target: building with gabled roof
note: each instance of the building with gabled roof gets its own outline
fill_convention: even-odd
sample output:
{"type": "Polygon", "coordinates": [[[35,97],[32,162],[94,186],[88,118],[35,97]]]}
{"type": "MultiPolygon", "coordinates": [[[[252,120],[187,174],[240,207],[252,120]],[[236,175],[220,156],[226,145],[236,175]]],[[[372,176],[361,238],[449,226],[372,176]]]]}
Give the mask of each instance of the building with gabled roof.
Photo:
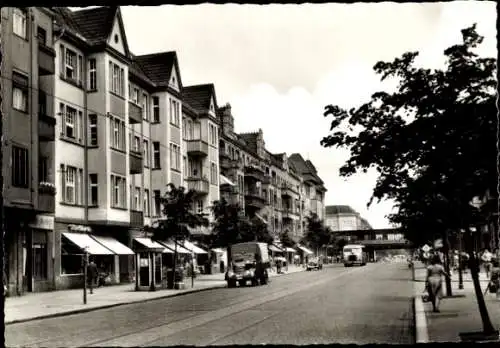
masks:
{"type": "Polygon", "coordinates": [[[346,231],[363,230],[372,228],[368,221],[364,218],[356,211],[351,207],[347,205],[330,205],[326,207],[326,216],[325,220],[326,226],[330,227],[331,230],[335,232],[346,231]]]}

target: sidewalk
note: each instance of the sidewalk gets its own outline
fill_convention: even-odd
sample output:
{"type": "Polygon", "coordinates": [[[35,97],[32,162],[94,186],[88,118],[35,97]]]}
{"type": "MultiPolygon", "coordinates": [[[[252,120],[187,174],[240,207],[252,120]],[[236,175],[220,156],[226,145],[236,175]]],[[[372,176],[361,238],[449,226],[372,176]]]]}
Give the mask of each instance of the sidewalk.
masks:
{"type": "MultiPolygon", "coordinates": [[[[417,262],[415,265],[415,280],[414,284],[415,298],[415,314],[417,333],[417,343],[434,342],[461,342],[459,334],[469,332],[478,332],[482,331],[482,323],[478,307],[470,272],[463,274],[463,281],[464,289],[458,289],[458,272],[452,273],[452,297],[444,297],[441,302],[440,307],[440,313],[436,313],[432,312],[432,303],[422,303],[421,296],[425,286],[425,282],[426,272],[423,264],[417,262]],[[419,307],[424,312],[419,314],[419,307]]],[[[484,297],[490,318],[495,328],[500,328],[500,300],[497,300],[494,294],[487,293],[484,297]]],[[[484,272],[480,273],[480,282],[483,295],[488,283],[488,280],[484,272]]],[[[446,288],[443,293],[446,294],[446,288]]]]}
{"type": "MultiPolygon", "coordinates": [[[[148,301],[218,288],[226,287],[223,273],[207,275],[198,275],[193,282],[195,287],[191,288],[191,278],[185,278],[186,289],[181,290],[159,289],[153,292],[147,291],[134,291],[135,284],[127,284],[102,287],[94,290],[93,294],[87,293],[87,304],[83,305],[83,289],[75,289],[36,293],[29,293],[22,296],[5,298],[4,324],[10,324],[38,319],[54,317],[86,312],[99,309],[109,308],[121,305],[148,301]]],[[[287,273],[279,274],[270,271],[269,277],[274,277],[304,271],[301,267],[290,266],[287,273]]]]}

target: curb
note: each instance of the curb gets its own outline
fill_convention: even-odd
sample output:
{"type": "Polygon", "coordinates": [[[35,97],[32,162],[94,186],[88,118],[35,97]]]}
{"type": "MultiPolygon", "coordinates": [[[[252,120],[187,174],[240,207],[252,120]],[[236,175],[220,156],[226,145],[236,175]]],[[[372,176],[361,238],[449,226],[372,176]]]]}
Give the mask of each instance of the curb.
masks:
{"type": "Polygon", "coordinates": [[[37,316],[35,317],[15,320],[9,321],[5,321],[3,325],[9,325],[28,322],[37,320],[54,318],[59,317],[66,316],[94,311],[105,309],[132,304],[149,302],[151,301],[190,294],[226,287],[226,283],[222,285],[216,285],[199,289],[195,289],[177,293],[169,294],[153,298],[143,299],[126,302],[117,303],[101,306],[96,307],[86,308],[77,309],[69,311],[37,316]]]}
{"type": "MultiPolygon", "coordinates": [[[[128,302],[123,302],[106,305],[102,306],[87,308],[82,308],[68,311],[37,316],[36,317],[6,321],[5,320],[4,325],[9,325],[28,322],[37,320],[54,318],[59,317],[66,316],[100,310],[105,309],[132,304],[143,303],[172,297],[176,297],[220,288],[225,288],[227,284],[222,284],[220,285],[215,285],[199,289],[188,290],[183,292],[175,293],[157,297],[137,300],[132,301],[128,302]]],[[[302,272],[303,271],[294,272],[281,274],[274,276],[273,278],[302,272]]]]}
{"type": "Polygon", "coordinates": [[[427,326],[427,322],[425,310],[422,300],[420,296],[414,296],[414,311],[415,331],[415,335],[416,343],[428,343],[429,339],[427,326]]]}

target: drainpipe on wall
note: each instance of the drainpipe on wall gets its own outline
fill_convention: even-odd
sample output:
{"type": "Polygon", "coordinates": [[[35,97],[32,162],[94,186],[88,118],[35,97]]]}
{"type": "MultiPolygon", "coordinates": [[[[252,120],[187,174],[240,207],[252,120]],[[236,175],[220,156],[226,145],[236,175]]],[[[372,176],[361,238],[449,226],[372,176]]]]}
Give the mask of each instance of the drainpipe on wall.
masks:
{"type": "Polygon", "coordinates": [[[87,81],[87,56],[82,62],[84,65],[82,69],[83,73],[82,81],[82,85],[84,92],[84,110],[83,117],[84,129],[83,133],[84,147],[84,168],[83,172],[84,194],[84,202],[85,206],[84,211],[84,223],[88,226],[89,221],[88,217],[89,209],[88,198],[89,200],[89,189],[88,182],[89,178],[88,167],[88,104],[87,81]]]}

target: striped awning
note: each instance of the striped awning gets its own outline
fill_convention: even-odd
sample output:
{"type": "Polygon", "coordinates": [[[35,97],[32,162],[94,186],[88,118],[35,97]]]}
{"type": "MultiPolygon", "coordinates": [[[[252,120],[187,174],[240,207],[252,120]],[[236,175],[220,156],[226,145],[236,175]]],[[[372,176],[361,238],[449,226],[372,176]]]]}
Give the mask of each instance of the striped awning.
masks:
{"type": "Polygon", "coordinates": [[[191,251],[196,254],[207,254],[208,252],[197,246],[191,242],[187,241],[184,241],[183,247],[191,251]]]}
{"type": "Polygon", "coordinates": [[[86,252],[91,255],[114,255],[115,253],[98,242],[90,237],[87,233],[77,233],[63,232],[62,235],[66,238],[72,243],[82,250],[82,252],[86,252]]]}

